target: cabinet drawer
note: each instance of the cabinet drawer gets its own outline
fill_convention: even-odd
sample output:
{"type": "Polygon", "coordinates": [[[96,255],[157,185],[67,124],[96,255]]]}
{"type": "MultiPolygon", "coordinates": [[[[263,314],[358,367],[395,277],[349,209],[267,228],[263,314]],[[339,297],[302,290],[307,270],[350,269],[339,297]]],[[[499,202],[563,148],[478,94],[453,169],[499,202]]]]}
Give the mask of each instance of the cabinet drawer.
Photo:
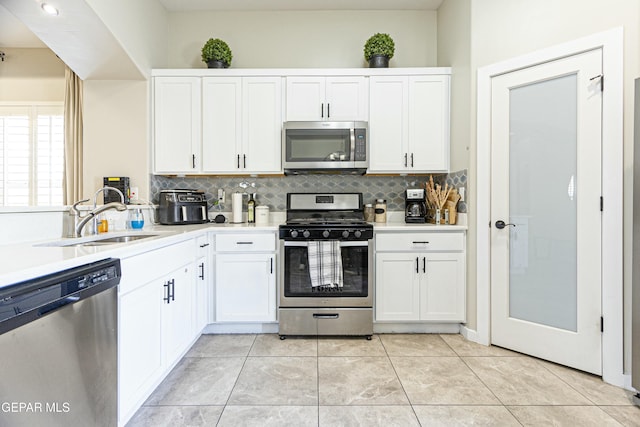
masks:
{"type": "Polygon", "coordinates": [[[423,232],[421,233],[378,233],[375,238],[376,242],[376,251],[418,251],[422,252],[427,251],[462,251],[465,249],[464,244],[464,232],[423,232]]]}
{"type": "Polygon", "coordinates": [[[192,262],[195,258],[195,247],[192,239],[169,246],[165,247],[121,260],[122,278],[119,288],[120,295],[131,291],[157,278],[165,275],[179,268],[192,262]]]}
{"type": "Polygon", "coordinates": [[[276,241],[275,234],[271,233],[255,234],[230,234],[220,233],[216,235],[216,251],[223,252],[271,251],[275,251],[276,245],[276,241]]]}

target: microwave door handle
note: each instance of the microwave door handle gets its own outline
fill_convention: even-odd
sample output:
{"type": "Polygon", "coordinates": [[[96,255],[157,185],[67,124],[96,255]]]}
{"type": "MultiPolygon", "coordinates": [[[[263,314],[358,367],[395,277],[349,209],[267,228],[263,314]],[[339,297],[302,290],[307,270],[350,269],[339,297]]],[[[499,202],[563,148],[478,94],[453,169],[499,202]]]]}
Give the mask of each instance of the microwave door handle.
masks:
{"type": "Polygon", "coordinates": [[[355,162],[355,144],[356,146],[355,139],[355,128],[352,127],[350,130],[350,156],[349,158],[351,162],[355,162]]]}

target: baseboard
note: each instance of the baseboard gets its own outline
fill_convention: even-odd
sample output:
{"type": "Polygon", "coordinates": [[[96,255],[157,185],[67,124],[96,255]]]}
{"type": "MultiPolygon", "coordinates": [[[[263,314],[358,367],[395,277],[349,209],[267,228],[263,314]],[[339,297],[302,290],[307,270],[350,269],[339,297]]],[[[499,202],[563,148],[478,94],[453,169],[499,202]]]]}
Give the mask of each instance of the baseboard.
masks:
{"type": "Polygon", "coordinates": [[[435,333],[456,334],[460,332],[460,324],[454,323],[444,323],[440,324],[426,323],[381,323],[374,323],[373,327],[374,333],[435,333]]]}
{"type": "Polygon", "coordinates": [[[214,323],[206,326],[203,331],[203,334],[255,334],[278,333],[278,323],[214,323]]]}
{"type": "Polygon", "coordinates": [[[485,343],[481,342],[478,332],[463,325],[461,325],[460,328],[460,333],[466,340],[485,345],[489,345],[489,343],[485,343]]]}

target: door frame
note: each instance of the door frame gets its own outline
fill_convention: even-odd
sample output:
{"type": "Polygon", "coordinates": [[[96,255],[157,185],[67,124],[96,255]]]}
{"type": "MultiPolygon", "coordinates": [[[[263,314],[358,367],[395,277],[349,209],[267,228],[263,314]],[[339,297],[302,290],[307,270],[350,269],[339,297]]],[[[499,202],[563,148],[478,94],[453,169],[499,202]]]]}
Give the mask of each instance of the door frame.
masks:
{"type": "Polygon", "coordinates": [[[602,378],[606,382],[623,387],[629,383],[629,377],[624,375],[623,316],[623,28],[619,27],[613,29],[477,69],[477,113],[476,204],[477,214],[475,223],[477,235],[476,257],[477,267],[477,331],[465,330],[469,339],[487,345],[491,342],[491,318],[490,295],[491,291],[490,250],[490,229],[491,211],[490,207],[491,161],[491,83],[493,77],[528,67],[555,60],[590,50],[601,48],[603,56],[603,74],[605,78],[605,89],[603,93],[602,122],[602,195],[604,199],[604,209],[602,215],[602,313],[605,325],[602,337],[602,378]]]}

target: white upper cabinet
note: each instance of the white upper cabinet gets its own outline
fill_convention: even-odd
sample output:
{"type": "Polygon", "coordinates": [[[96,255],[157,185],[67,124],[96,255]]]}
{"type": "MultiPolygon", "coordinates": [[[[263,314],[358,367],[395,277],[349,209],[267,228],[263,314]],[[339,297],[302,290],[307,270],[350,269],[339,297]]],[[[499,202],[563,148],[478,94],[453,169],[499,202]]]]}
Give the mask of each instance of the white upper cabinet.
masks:
{"type": "Polygon", "coordinates": [[[281,165],[282,85],[280,77],[203,77],[203,118],[202,122],[203,134],[202,140],[203,164],[202,172],[214,174],[280,173],[281,165]]]}
{"type": "Polygon", "coordinates": [[[202,81],[202,93],[203,97],[202,112],[202,130],[203,134],[202,143],[202,171],[206,173],[225,173],[238,171],[236,162],[241,146],[242,118],[241,114],[242,108],[242,77],[204,77],[202,81]]]}
{"type": "Polygon", "coordinates": [[[450,79],[448,75],[400,75],[396,76],[374,76],[370,78],[369,134],[371,154],[369,172],[378,173],[409,173],[442,172],[448,171],[449,165],[449,83],[450,79]]]}
{"type": "Polygon", "coordinates": [[[291,76],[286,78],[286,121],[364,121],[368,120],[368,78],[363,76],[333,77],[319,77],[291,76]]]}
{"type": "Polygon", "coordinates": [[[197,77],[155,77],[154,82],[154,169],[155,173],[193,173],[199,171],[200,167],[201,131],[201,79],[197,77]]]}
{"type": "Polygon", "coordinates": [[[243,81],[242,144],[242,168],[238,173],[278,173],[282,171],[281,160],[282,105],[282,79],[278,77],[244,77],[243,81]]]}

